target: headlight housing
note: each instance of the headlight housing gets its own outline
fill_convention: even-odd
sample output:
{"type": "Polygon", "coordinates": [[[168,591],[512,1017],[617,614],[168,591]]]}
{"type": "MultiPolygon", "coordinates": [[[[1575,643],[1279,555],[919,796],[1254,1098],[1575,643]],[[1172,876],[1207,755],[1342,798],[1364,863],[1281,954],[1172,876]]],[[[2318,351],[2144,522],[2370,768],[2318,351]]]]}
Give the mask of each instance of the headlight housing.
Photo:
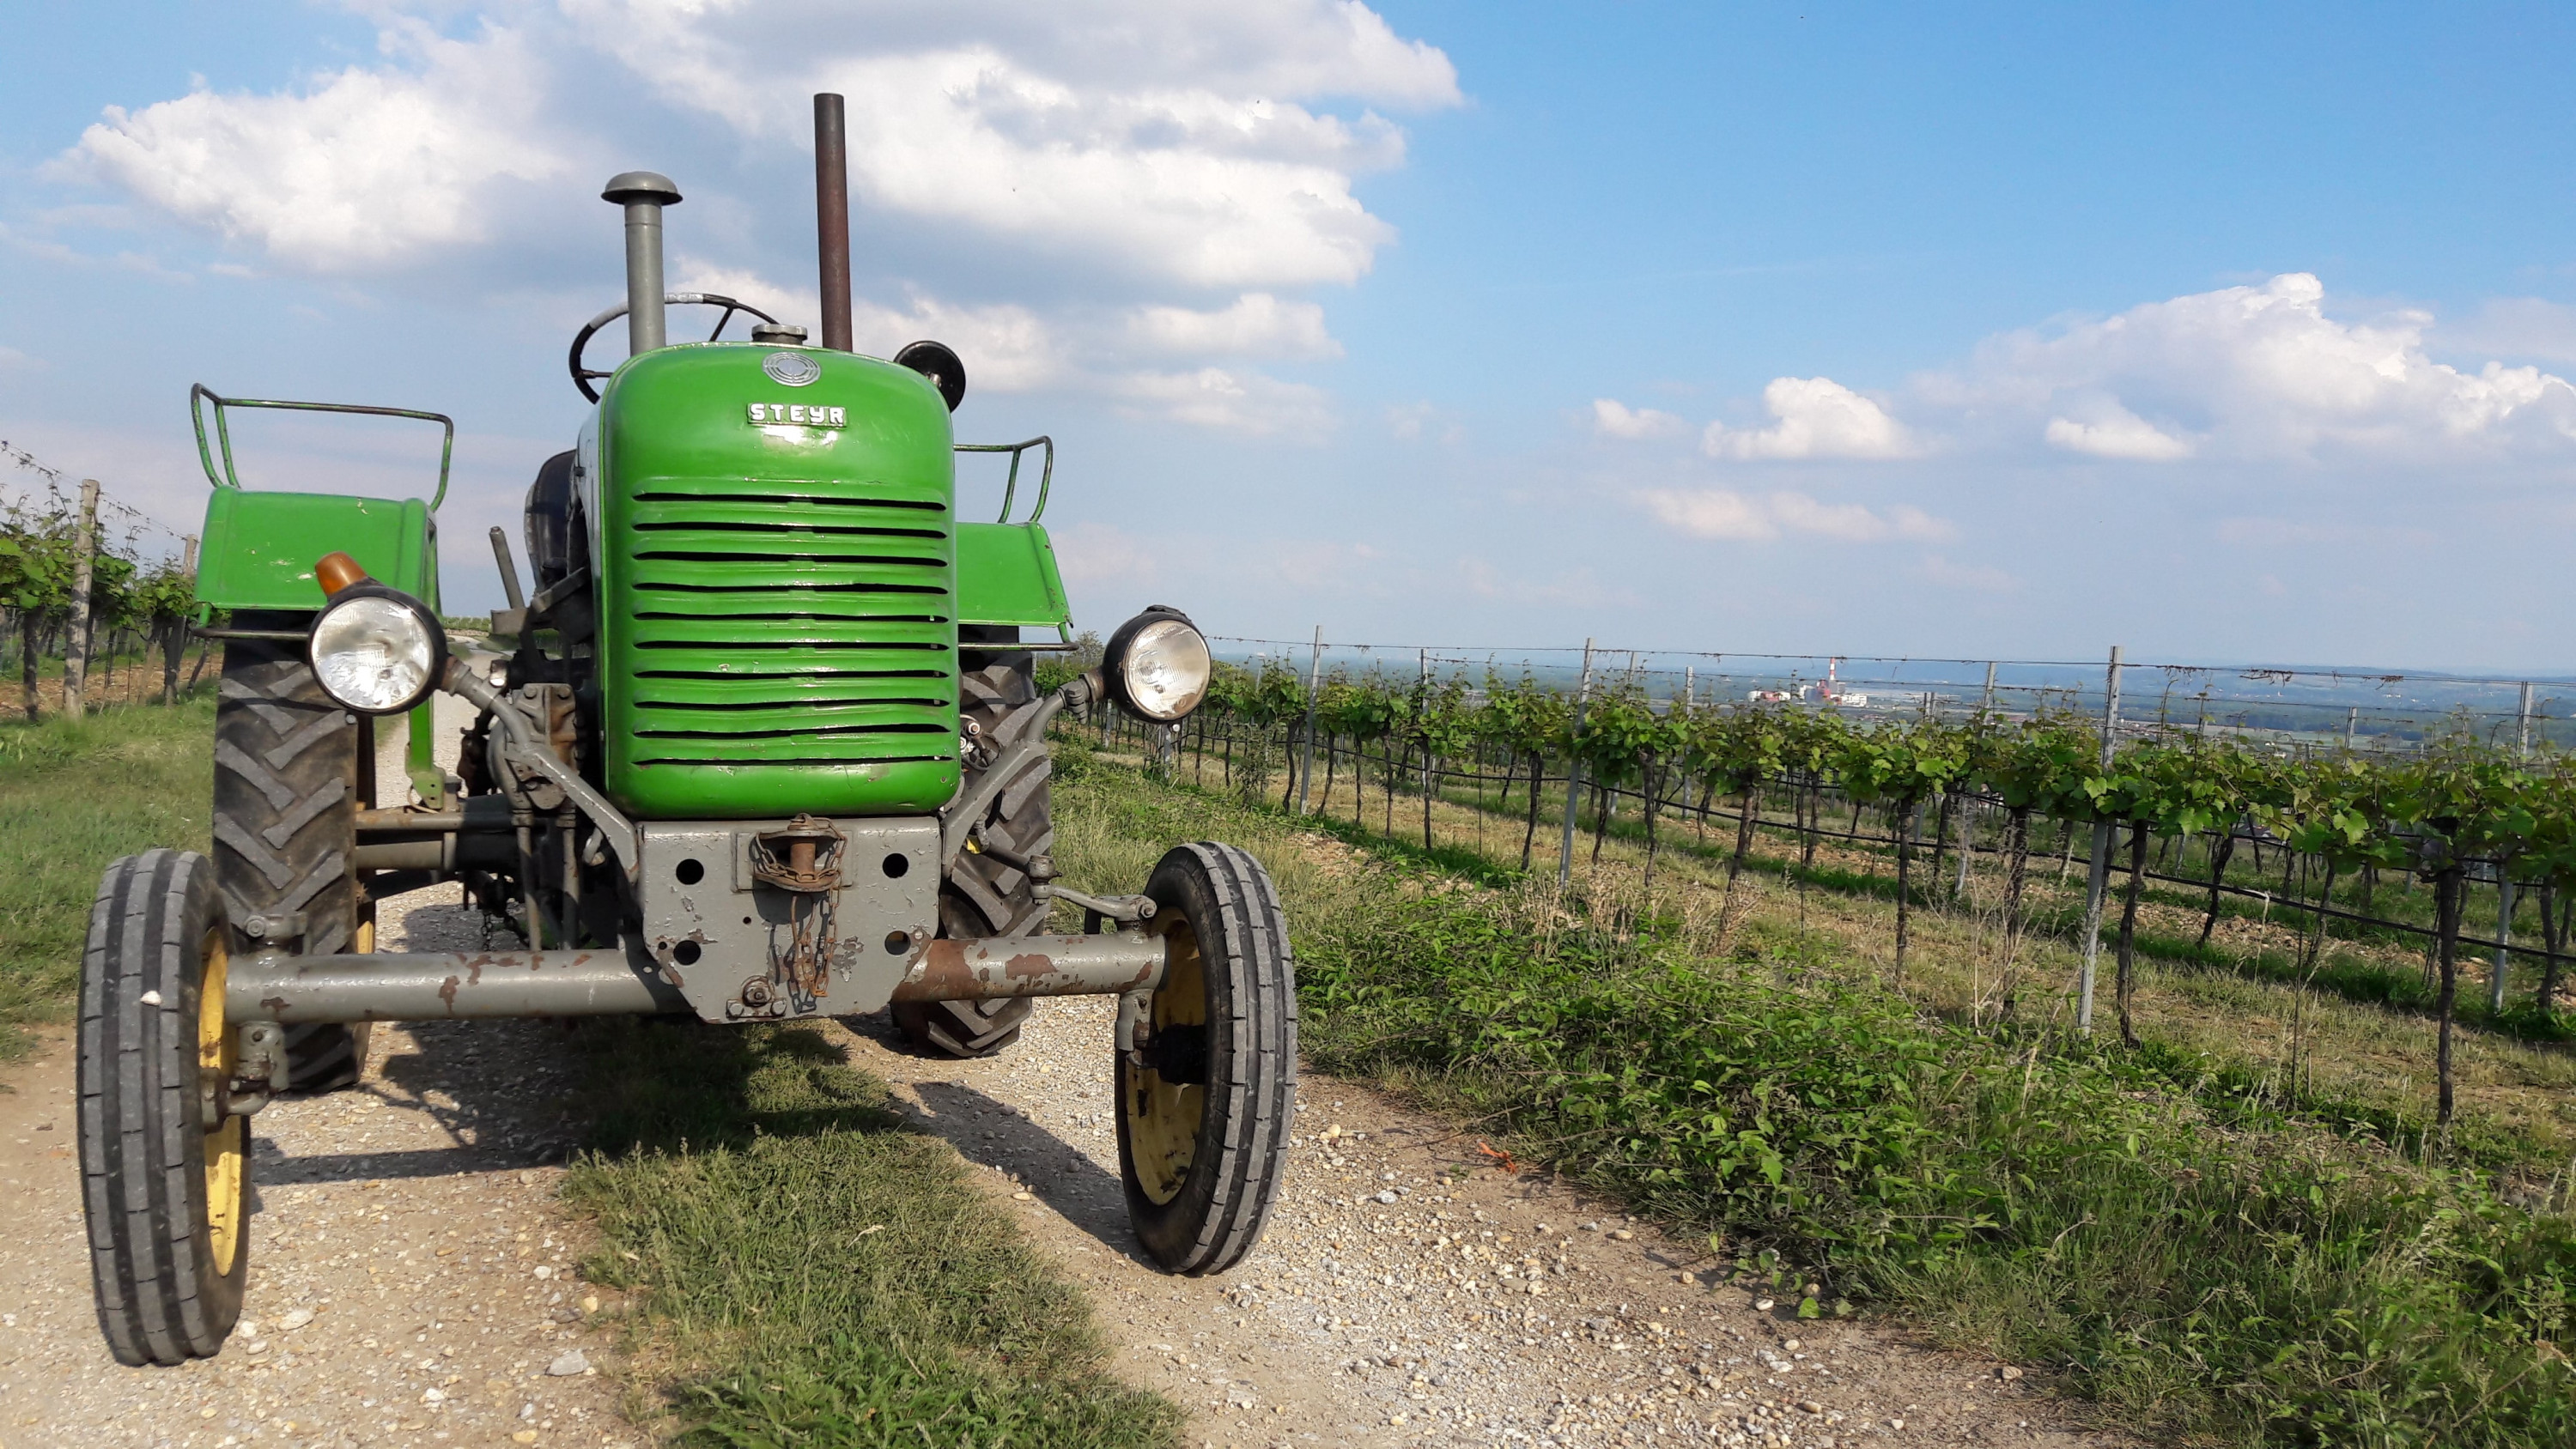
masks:
{"type": "Polygon", "coordinates": [[[335,593],[315,622],[308,640],[308,657],[316,679],[327,694],[351,711],[372,715],[398,714],[415,706],[437,686],[449,657],[443,625],[423,603],[401,592],[368,581],[352,584],[335,593]]]}
{"type": "Polygon", "coordinates": [[[1213,661],[1206,639],[1179,610],[1157,605],[1124,623],[1111,637],[1104,651],[1103,673],[1111,698],[1131,713],[1149,720],[1168,723],[1186,717],[1203,701],[1211,678],[1213,661]]]}

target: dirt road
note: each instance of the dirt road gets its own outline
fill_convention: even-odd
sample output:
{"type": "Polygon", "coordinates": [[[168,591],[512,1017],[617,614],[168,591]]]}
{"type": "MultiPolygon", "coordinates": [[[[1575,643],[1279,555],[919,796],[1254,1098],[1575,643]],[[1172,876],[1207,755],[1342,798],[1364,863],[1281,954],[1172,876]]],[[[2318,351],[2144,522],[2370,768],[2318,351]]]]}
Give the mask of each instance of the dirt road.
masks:
{"type": "MultiPolygon", "coordinates": [[[[1727,1445],[2090,1444],[2054,1405],[2000,1366],[1934,1353],[1868,1327],[1796,1321],[1782,1300],[1715,1283],[1704,1247],[1674,1242],[1534,1173],[1510,1170],[1452,1126],[1327,1079],[1304,1083],[1294,1170],[1265,1243],[1225,1278],[1171,1279],[1145,1264],[1125,1226],[1108,1111],[1108,1000],[1045,1002],[1015,1049],[997,1060],[957,1064],[898,1046],[881,1016],[826,1026],[859,1066],[890,1081],[920,1126],[949,1140],[1095,1298],[1126,1378],[1170,1393],[1194,1412],[1193,1445],[1615,1444],[1678,1439],[1727,1445]]],[[[582,1238],[555,1201],[561,1161],[577,1141],[555,1028],[531,1022],[380,1029],[360,1089],[276,1104],[253,1120],[258,1194],[246,1319],[223,1355],[176,1371],[115,1366],[94,1324],[80,1209],[67,1032],[10,1070],[0,1097],[0,1321],[0,1449],[85,1449],[89,1446],[636,1445],[606,1346],[620,1305],[572,1276],[582,1238]]],[[[387,904],[379,931],[387,949],[458,949],[480,944],[480,928],[446,887],[387,904]]]]}
{"type": "Polygon", "coordinates": [[[1506,1171],[1473,1135],[1350,1085],[1310,1077],[1302,1086],[1295,1166],[1264,1244],[1224,1278],[1170,1278],[1146,1265],[1127,1230],[1117,1174],[1107,1072],[1114,1002],[1071,998],[1042,1004],[1018,1045],[1000,1059],[964,1064],[912,1055],[876,1017],[845,1024],[854,1063],[892,1083],[923,1126],[949,1139],[1020,1212],[1027,1229],[1094,1292],[1125,1377],[1168,1392],[1195,1413],[1192,1445],[1616,1444],[1675,1439],[1727,1445],[2105,1445],[2122,1441],[2070,1431],[2066,1412],[2005,1366],[1933,1352],[1874,1328],[1794,1319],[1795,1298],[1720,1285],[1705,1245],[1675,1242],[1536,1172],[1506,1171]]]}
{"type": "MultiPolygon", "coordinates": [[[[51,1032],[36,1055],[10,1068],[0,1098],[0,1209],[11,1229],[0,1237],[0,1449],[84,1449],[88,1446],[640,1444],[616,1413],[616,1380],[601,1372],[605,1322],[618,1307],[571,1275],[579,1241],[554,1203],[561,1164],[581,1134],[560,1107],[567,1088],[555,1029],[536,1022],[378,1028],[362,1085],[347,1092],[281,1101],[252,1118],[255,1197],[243,1323],[221,1356],[177,1369],[126,1369],[111,1359],[95,1321],[79,1193],[70,1032],[51,1032]]],[[[481,932],[449,886],[384,903],[378,937],[386,949],[447,950],[479,944],[481,932]]],[[[398,736],[379,755],[387,804],[401,781],[398,736]]],[[[450,760],[462,707],[441,697],[450,760]]]]}

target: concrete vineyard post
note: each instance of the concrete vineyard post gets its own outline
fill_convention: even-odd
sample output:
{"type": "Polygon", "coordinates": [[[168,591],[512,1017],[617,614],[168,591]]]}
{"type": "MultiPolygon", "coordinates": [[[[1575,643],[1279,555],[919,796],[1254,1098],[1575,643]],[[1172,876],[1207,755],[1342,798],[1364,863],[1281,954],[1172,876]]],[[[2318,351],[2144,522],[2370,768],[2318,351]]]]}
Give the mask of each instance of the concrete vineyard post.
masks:
{"type": "MultiPolygon", "coordinates": [[[[2509,863],[2500,862],[2498,868],[2499,915],[2489,988],[2490,1012],[2501,1013],[2505,1004],[2512,924],[2516,903],[2515,883],[2508,876],[2509,863]]],[[[2533,684],[2524,681],[2519,688],[2517,719],[2517,754],[2526,759],[2530,752],[2530,724],[2532,712],[2533,684]]]]}
{"type": "Polygon", "coordinates": [[[1416,729],[1421,738],[1424,757],[1422,764],[1421,793],[1424,845],[1426,852],[1432,847],[1433,747],[1429,725],[1430,693],[1427,648],[1418,650],[1418,671],[1416,729]]]}
{"type": "MultiPolygon", "coordinates": [[[[1960,822],[1960,847],[1957,876],[1953,890],[1954,899],[1965,900],[1975,852],[1975,822],[1982,808],[1975,799],[1963,797],[1959,808],[1960,822]]],[[[1979,709],[1980,719],[1992,708],[1996,682],[1997,663],[1990,661],[1986,665],[1979,709]]]]}
{"type": "Polygon", "coordinates": [[[1560,893],[1570,882],[1570,870],[1576,832],[1576,817],[1582,785],[1579,742],[1592,671],[1594,640],[1587,638],[1569,738],[1576,743],[1569,750],[1569,773],[1562,829],[1559,880],[1560,893]]]}
{"type": "MultiPolygon", "coordinates": [[[[2110,820],[2094,821],[2088,872],[2077,1022],[2079,1032],[2091,1033],[2101,926],[2106,890],[2109,851],[2113,830],[2110,820]]],[[[2110,651],[2106,677],[2106,695],[2102,720],[2099,761],[2105,772],[2110,768],[2115,757],[2122,647],[2114,644],[2110,651]]]]}
{"type": "Polygon", "coordinates": [[[2490,1012],[2501,1013],[2505,1003],[2512,923],[2516,904],[2516,885],[2507,875],[2507,866],[2500,862],[2498,869],[2499,914],[2489,989],[2490,1012]]]}
{"type": "Polygon", "coordinates": [[[90,628],[97,513],[100,485],[96,479],[83,479],[80,492],[80,508],[74,543],[74,577],[64,649],[63,714],[74,721],[84,718],[84,692],[90,628]]]}
{"type": "Polygon", "coordinates": [[[1302,816],[1308,813],[1308,799],[1314,751],[1320,672],[1320,657],[1322,642],[1322,625],[1317,625],[1310,655],[1310,672],[1305,701],[1305,732],[1299,778],[1297,813],[1302,816]]]}

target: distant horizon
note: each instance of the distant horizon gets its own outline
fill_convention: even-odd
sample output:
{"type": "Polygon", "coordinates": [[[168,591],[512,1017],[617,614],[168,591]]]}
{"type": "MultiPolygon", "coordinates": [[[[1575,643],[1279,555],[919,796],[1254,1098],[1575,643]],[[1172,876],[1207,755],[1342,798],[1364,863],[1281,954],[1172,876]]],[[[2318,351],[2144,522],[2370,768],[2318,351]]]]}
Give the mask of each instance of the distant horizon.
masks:
{"type": "MultiPolygon", "coordinates": [[[[849,96],[856,340],[876,356],[923,337],[955,346],[969,376],[957,436],[1058,442],[1049,524],[1078,610],[1107,623],[1162,600],[1227,633],[1286,618],[1355,638],[1563,638],[1693,632],[1760,639],[1867,638],[1879,653],[2084,659],[2111,638],[2165,662],[2408,658],[2407,673],[2567,678],[2563,575],[2576,518],[2576,132],[2551,124],[2576,61],[2576,10],[2520,3],[2459,12],[2288,3],[2249,26],[2234,8],[1547,6],[1523,0],[1267,0],[1180,9],[1133,0],[930,7],[875,0],[751,0],[716,11],[531,0],[492,5],[102,2],[13,11],[23,73],[0,96],[0,239],[17,283],[0,309],[0,436],[179,535],[204,513],[186,391],[424,407],[459,419],[444,588],[461,613],[501,602],[480,542],[587,414],[564,369],[574,329],[624,294],[619,222],[600,185],[637,166],[670,175],[687,199],[665,219],[671,287],[725,293],[818,328],[810,95],[849,96]]],[[[266,418],[234,430],[252,486],[424,494],[436,449],[402,430],[266,418]]],[[[997,503],[999,474],[973,466],[960,488],[970,513],[997,503]]],[[[672,336],[701,337],[713,314],[677,309],[672,336]]]]}

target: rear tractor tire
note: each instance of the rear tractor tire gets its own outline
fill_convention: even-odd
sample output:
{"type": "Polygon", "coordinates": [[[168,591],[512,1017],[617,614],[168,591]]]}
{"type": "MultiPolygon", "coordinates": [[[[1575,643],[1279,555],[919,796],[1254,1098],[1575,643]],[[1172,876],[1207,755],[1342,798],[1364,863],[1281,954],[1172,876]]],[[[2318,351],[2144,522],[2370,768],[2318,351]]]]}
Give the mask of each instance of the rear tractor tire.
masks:
{"type": "MultiPolygon", "coordinates": [[[[1024,651],[971,652],[977,643],[1016,643],[1016,630],[982,630],[968,625],[961,635],[1007,632],[1011,639],[960,638],[979,666],[961,673],[961,717],[989,758],[1016,741],[1037,716],[1031,653],[1024,651]]],[[[968,939],[1021,934],[1042,928],[1048,904],[1036,897],[1027,875],[989,856],[966,855],[941,891],[942,934],[968,939]]],[[[1029,998],[975,1002],[898,1003],[891,1009],[895,1021],[915,1047],[959,1058],[994,1056],[1014,1043],[1035,1005],[1029,998]]],[[[1022,857],[1049,852],[1053,841],[1048,763],[1042,754],[1003,792],[984,823],[987,839],[1022,857]]],[[[970,790],[978,783],[979,772],[970,771],[964,784],[970,790]]]]}
{"type": "MultiPolygon", "coordinates": [[[[372,950],[372,908],[363,902],[355,871],[356,814],[374,782],[368,730],[320,689],[301,650],[289,641],[233,639],[226,646],[217,707],[213,836],[216,878],[236,928],[255,917],[302,911],[306,917],[305,954],[372,950]]],[[[292,1024],[285,1032],[290,1090],[322,1093],[355,1084],[364,1069],[372,1024],[292,1024]]],[[[243,616],[242,627],[293,627],[299,615],[243,616]]],[[[259,940],[244,933],[231,944],[236,951],[256,949],[259,940]]]]}
{"type": "Polygon", "coordinates": [[[1159,907],[1148,926],[1171,943],[1164,979],[1152,998],[1145,1067],[1116,1054],[1117,1135],[1122,1183],[1132,1225],[1149,1253],[1167,1271],[1196,1275],[1224,1271],[1238,1263],[1260,1238],[1285,1172],[1298,1063],[1294,971],[1285,924],[1271,880],[1253,856],[1233,846],[1201,842],[1175,847],[1158,864],[1145,891],[1159,907]]]}
{"type": "Polygon", "coordinates": [[[223,1002],[231,934],[209,861],[196,854],[162,849],[120,859],[106,871],[93,907],[83,964],[77,1049],[78,1136],[86,1224],[100,1326],[117,1361],[130,1366],[176,1364],[217,1354],[239,1315],[246,1278],[251,1161],[246,1117],[227,1114],[210,1130],[205,1121],[207,1085],[231,1075],[236,1042],[226,1027],[223,1002]]]}

